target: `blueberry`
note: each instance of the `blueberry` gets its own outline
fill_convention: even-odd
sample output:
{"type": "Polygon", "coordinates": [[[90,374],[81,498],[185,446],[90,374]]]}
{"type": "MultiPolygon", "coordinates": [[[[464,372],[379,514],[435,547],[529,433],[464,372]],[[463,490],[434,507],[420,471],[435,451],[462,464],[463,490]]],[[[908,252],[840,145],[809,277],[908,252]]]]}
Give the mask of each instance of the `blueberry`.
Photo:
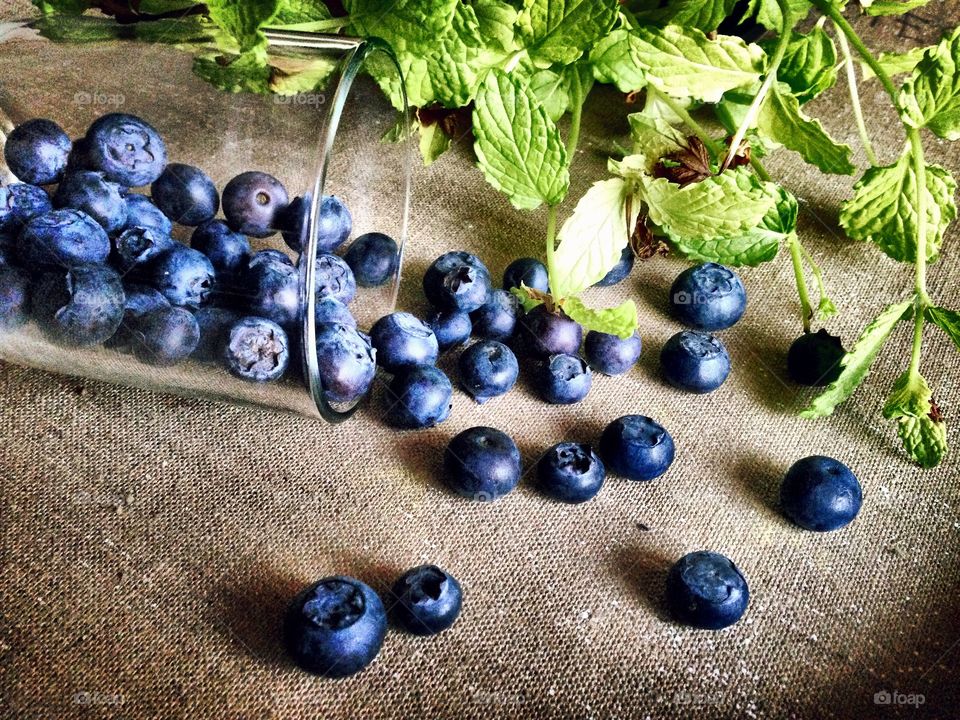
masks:
{"type": "Polygon", "coordinates": [[[89,171],[80,171],[67,174],[59,185],[53,199],[53,204],[58,208],[71,208],[83,211],[97,222],[110,234],[122,229],[127,221],[125,200],[120,191],[120,186],[116,183],[106,180],[103,174],[89,171]]]}
{"type": "Polygon", "coordinates": [[[603,463],[589,445],[575,442],[564,442],[553,446],[542,456],[537,465],[537,479],[539,488],[548,495],[563,502],[572,503],[581,503],[594,497],[600,490],[605,478],[605,469],[603,463]]]}
{"type": "Polygon", "coordinates": [[[356,294],[356,282],[352,271],[345,261],[336,255],[328,254],[318,254],[315,264],[315,276],[314,281],[317,299],[332,297],[348,305],[356,294]]]}
{"type": "Polygon", "coordinates": [[[669,610],[678,621],[696,628],[718,630],[734,624],[741,618],[748,605],[749,593],[747,582],[740,570],[726,557],[715,552],[697,551],[685,555],[673,565],[668,574],[666,584],[666,600],[669,610]]]}
{"type": "Polygon", "coordinates": [[[387,408],[386,419],[389,424],[398,428],[415,429],[433,427],[447,418],[451,409],[452,387],[450,381],[442,371],[432,366],[420,366],[399,373],[391,381],[386,398],[387,408]]]}
{"type": "Polygon", "coordinates": [[[229,338],[231,329],[241,318],[240,314],[232,310],[224,308],[210,306],[201,308],[196,311],[195,315],[200,335],[198,343],[192,355],[195,359],[205,362],[213,362],[222,360],[229,338]]]}
{"type": "Polygon", "coordinates": [[[122,231],[113,241],[113,256],[115,265],[123,271],[129,271],[138,267],[142,269],[149,262],[175,249],[178,245],[170,236],[154,229],[139,227],[135,227],[122,231]]]}
{"type": "Polygon", "coordinates": [[[247,275],[249,284],[249,309],[252,314],[268,318],[285,328],[290,328],[300,321],[300,274],[294,266],[278,263],[263,263],[252,268],[247,275]]]}
{"type": "Polygon", "coordinates": [[[680,322],[700,330],[714,331],[728,328],[735,324],[744,314],[747,300],[744,287],[738,275],[727,267],[714,263],[705,263],[685,270],[677,277],[670,289],[670,305],[673,314],[680,322]]]}
{"type": "Polygon", "coordinates": [[[797,525],[811,531],[831,531],[846,526],[857,516],[862,504],[862,488],[857,478],[846,465],[835,459],[824,456],[810,456],[797,461],[788,471],[782,482],[780,490],[780,500],[783,511],[797,525]]]}
{"type": "Polygon", "coordinates": [[[513,335],[518,316],[518,301],[512,294],[504,290],[493,290],[489,293],[487,302],[482,306],[470,314],[474,334],[482,338],[496,340],[506,340],[513,335]]]}
{"type": "Polygon", "coordinates": [[[386,611],[381,600],[369,586],[353,578],[342,576],[321,579],[298,594],[285,614],[283,625],[283,638],[286,649],[298,666],[308,672],[330,678],[340,678],[355,674],[371,663],[380,651],[387,631],[386,611]]]}
{"type": "Polygon", "coordinates": [[[534,381],[535,386],[542,399],[552,404],[575,404],[585,398],[592,386],[592,372],[588,365],[577,355],[555,354],[538,364],[535,372],[534,381]]]}
{"type": "Polygon", "coordinates": [[[190,243],[191,247],[207,256],[218,275],[238,277],[249,265],[252,253],[250,244],[246,236],[231,230],[222,220],[210,220],[199,225],[192,234],[190,243]]]}
{"type": "Polygon", "coordinates": [[[613,376],[625,373],[635,365],[641,355],[642,343],[637,331],[625,339],[613,334],[609,334],[596,331],[589,331],[586,336],[584,343],[585,356],[591,368],[606,375],[613,376]]]}
{"type": "Polygon", "coordinates": [[[665,379],[673,386],[686,391],[702,394],[711,392],[721,386],[728,376],[731,368],[730,357],[723,342],[708,333],[696,331],[681,331],[670,338],[664,346],[660,356],[661,370],[665,379]]]}
{"type": "Polygon", "coordinates": [[[123,319],[125,296],[120,276],[111,268],[98,265],[84,265],[61,271],[44,274],[31,289],[33,317],[46,336],[56,343],[71,346],[87,346],[103,343],[117,331],[123,319]]]}
{"type": "Polygon", "coordinates": [[[462,251],[451,251],[437,258],[426,271],[423,280],[423,290],[428,300],[435,306],[441,309],[471,312],[479,308],[486,302],[491,286],[489,271],[476,256],[462,251]]]}
{"type": "Polygon", "coordinates": [[[269,174],[257,171],[247,171],[231,179],[223,190],[222,199],[223,212],[231,229],[252,237],[263,238],[274,234],[280,225],[282,215],[288,204],[288,194],[281,182],[269,174]]]}
{"type": "Polygon", "coordinates": [[[24,225],[34,218],[50,211],[53,207],[50,199],[45,190],[39,187],[22,183],[5,186],[0,186],[0,232],[15,233],[19,232],[24,225]]]}
{"type": "Polygon", "coordinates": [[[511,438],[499,430],[488,427],[473,427],[458,434],[449,442],[444,454],[444,467],[446,482],[453,491],[462,496],[483,501],[492,501],[512,491],[519,482],[521,471],[521,460],[519,450],[511,438]]]}
{"type": "Polygon", "coordinates": [[[518,362],[512,350],[502,343],[492,340],[476,342],[464,351],[459,358],[458,364],[461,386],[480,404],[493,397],[505,394],[515,385],[519,371],[518,362]]]}
{"type": "Polygon", "coordinates": [[[199,325],[191,312],[183,308],[169,307],[152,311],[134,321],[133,348],[134,355],[143,363],[161,367],[173,366],[190,356],[197,347],[200,337],[199,325]]]}
{"type": "Polygon", "coordinates": [[[520,287],[522,284],[529,288],[542,292],[548,292],[549,284],[548,272],[546,266],[538,260],[531,258],[519,258],[511,263],[504,272],[502,285],[504,290],[509,290],[520,287]]]}
{"type": "Polygon", "coordinates": [[[269,382],[279,379],[287,369],[290,359],[289,344],[287,334],[279,325],[268,319],[250,316],[239,319],[230,329],[224,353],[227,366],[230,372],[237,377],[254,382],[269,382]]]}
{"type": "Polygon", "coordinates": [[[462,603],[462,588],[455,578],[435,565],[422,565],[406,571],[392,586],[390,600],[390,614],[395,623],[410,633],[421,636],[434,635],[451,627],[459,615],[462,603]]]}
{"type": "Polygon", "coordinates": [[[20,262],[27,267],[42,266],[59,266],[68,267],[83,264],[100,264],[106,262],[110,252],[110,241],[106,233],[99,224],[83,212],[72,209],[62,209],[48,212],[29,221],[18,236],[17,251],[20,262]]]}
{"type": "Polygon", "coordinates": [[[166,164],[166,150],[163,142],[156,130],[142,119],[132,115],[120,113],[112,113],[99,118],[88,129],[83,147],[83,164],[104,173],[107,179],[126,187],[138,187],[150,184],[160,175],[166,164]]]}
{"type": "Polygon", "coordinates": [[[207,301],[214,287],[215,271],[209,260],[200,252],[175,243],[174,247],[150,262],[151,284],[163,294],[173,305],[197,308],[207,301]]]}
{"type": "Polygon", "coordinates": [[[326,297],[316,301],[315,306],[315,320],[316,324],[332,323],[345,325],[349,327],[356,328],[356,321],[348,307],[338,300],[332,297],[326,297]]]}
{"type": "Polygon", "coordinates": [[[320,380],[327,400],[334,403],[353,403],[365,396],[371,387],[376,371],[376,352],[370,344],[369,339],[354,328],[341,324],[325,324],[317,328],[316,337],[317,360],[320,380]]]}
{"type": "Polygon", "coordinates": [[[560,311],[553,313],[544,305],[538,305],[520,320],[521,341],[529,354],[539,358],[545,358],[555,354],[576,354],[579,350],[583,335],[581,326],[560,311]]]}
{"type": "Polygon", "coordinates": [[[458,310],[436,310],[428,317],[427,322],[436,336],[440,350],[443,351],[466,343],[469,339],[472,332],[472,324],[469,314],[458,310]]]}
{"type": "Polygon", "coordinates": [[[22,182],[37,185],[43,185],[58,182],[61,178],[66,167],[72,144],[66,133],[53,121],[45,119],[33,119],[21,124],[11,131],[4,146],[4,157],[11,172],[22,182]]]}
{"type": "MultiPolygon", "coordinates": [[[[352,230],[352,217],[348,209],[341,199],[335,196],[323,196],[320,203],[317,236],[317,252],[332,252],[341,246],[349,236],[352,230]]],[[[308,230],[311,196],[309,193],[291,201],[280,217],[283,237],[288,246],[296,252],[303,252],[306,248],[305,242],[308,230]]]]}
{"type": "Polygon", "coordinates": [[[675,447],[672,438],[665,428],[649,417],[638,415],[626,415],[615,420],[606,427],[602,434],[598,450],[606,466],[613,471],[632,480],[647,481],[660,477],[670,466],[675,456],[675,447]]]}
{"type": "Polygon", "coordinates": [[[351,268],[358,284],[364,287],[374,287],[382,285],[391,279],[397,272],[399,261],[399,249],[396,242],[390,236],[376,232],[370,232],[357,237],[344,255],[344,259],[351,268]]]}
{"type": "Polygon", "coordinates": [[[617,284],[626,278],[633,269],[635,258],[632,248],[629,245],[622,250],[621,256],[616,265],[608,271],[606,275],[600,280],[595,283],[595,286],[605,287],[617,284]]]}
{"type": "Polygon", "coordinates": [[[190,165],[170,162],[151,186],[151,195],[155,204],[174,222],[188,226],[197,226],[215,217],[220,206],[220,198],[213,181],[200,169],[190,165]]]}
{"type": "Polygon", "coordinates": [[[170,302],[158,291],[149,287],[137,284],[124,285],[125,298],[123,318],[121,325],[113,336],[105,342],[105,346],[122,352],[131,352],[135,341],[134,330],[138,319],[151,312],[170,307],[170,302]]]}
{"type": "Polygon", "coordinates": [[[370,332],[372,343],[376,349],[378,363],[388,371],[393,372],[420,365],[431,365],[436,362],[439,352],[438,342],[432,330],[424,322],[407,312],[394,312],[379,319],[373,326],[370,332]]]}
{"type": "Polygon", "coordinates": [[[807,386],[825,386],[835,381],[841,373],[842,369],[840,362],[846,353],[839,337],[832,335],[823,328],[815,333],[806,332],[792,343],[787,354],[787,366],[789,375],[796,383],[807,386]]]}
{"type": "Polygon", "coordinates": [[[146,196],[134,193],[128,193],[124,198],[126,209],[126,222],[123,229],[126,230],[134,228],[149,229],[160,235],[170,236],[173,228],[171,220],[146,196]]]}
{"type": "Polygon", "coordinates": [[[259,251],[253,254],[250,259],[247,268],[252,269],[262,264],[268,263],[273,264],[281,264],[293,267],[294,263],[286,253],[272,248],[268,248],[259,251]]]}
{"type": "Polygon", "coordinates": [[[24,324],[28,319],[30,288],[30,275],[19,268],[9,267],[0,267],[0,332],[16,328],[24,324]]]}

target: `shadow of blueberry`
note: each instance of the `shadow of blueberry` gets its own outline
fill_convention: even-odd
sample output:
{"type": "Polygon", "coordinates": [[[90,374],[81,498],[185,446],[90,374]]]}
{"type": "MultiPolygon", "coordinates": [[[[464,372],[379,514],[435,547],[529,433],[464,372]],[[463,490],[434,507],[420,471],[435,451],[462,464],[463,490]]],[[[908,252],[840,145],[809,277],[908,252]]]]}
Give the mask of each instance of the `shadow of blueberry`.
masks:
{"type": "Polygon", "coordinates": [[[785,526],[790,524],[783,516],[780,508],[779,497],[780,484],[786,468],[768,459],[759,457],[737,459],[730,469],[729,474],[742,492],[738,493],[762,513],[775,515],[785,526]]]}
{"type": "Polygon", "coordinates": [[[614,553],[611,562],[612,571],[626,588],[640,603],[648,611],[664,622],[673,622],[664,600],[666,578],[671,566],[676,559],[662,551],[634,545],[618,548],[614,553]]]}

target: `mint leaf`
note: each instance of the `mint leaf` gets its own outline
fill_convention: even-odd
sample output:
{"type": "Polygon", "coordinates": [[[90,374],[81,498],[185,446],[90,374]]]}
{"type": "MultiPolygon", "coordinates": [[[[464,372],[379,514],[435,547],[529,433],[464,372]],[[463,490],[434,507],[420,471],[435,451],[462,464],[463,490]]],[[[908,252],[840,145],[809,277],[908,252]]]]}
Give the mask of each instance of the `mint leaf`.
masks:
{"type": "Polygon", "coordinates": [[[636,13],[637,20],[659,25],[672,24],[688,28],[694,28],[707,32],[714,31],[726,17],[732,13],[736,0],[669,0],[664,7],[659,7],[636,13]]]}
{"type": "MultiPolygon", "coordinates": [[[[278,57],[274,58],[275,65],[271,68],[270,90],[277,95],[290,96],[302,93],[310,93],[324,88],[328,79],[332,76],[337,67],[335,61],[328,57],[321,56],[308,59],[278,57]]],[[[275,102],[282,103],[280,98],[275,102]]]]}
{"type": "Polygon", "coordinates": [[[841,360],[842,371],[837,380],[832,383],[800,413],[801,417],[809,419],[828,416],[833,412],[836,406],[846,400],[868,375],[873,362],[883,345],[899,321],[911,317],[913,308],[913,300],[911,299],[888,307],[867,326],[854,346],[841,360]]]}
{"type": "MultiPolygon", "coordinates": [[[[323,0],[281,0],[278,11],[273,19],[273,25],[292,25],[331,19],[332,15],[323,0]]],[[[141,3],[141,11],[143,11],[143,3],[141,3]]]]}
{"type": "Polygon", "coordinates": [[[623,339],[629,338],[637,330],[638,324],[637,309],[633,300],[627,300],[620,305],[612,308],[598,309],[589,308],[578,297],[572,297],[565,300],[562,306],[565,314],[588,330],[615,335],[623,339]]]}
{"type": "Polygon", "coordinates": [[[613,84],[622,92],[629,93],[642,88],[646,85],[646,78],[634,57],[635,48],[639,48],[639,41],[625,28],[617,28],[593,46],[589,58],[594,76],[599,82],[613,84]]]}
{"type": "Polygon", "coordinates": [[[898,434],[908,455],[913,460],[923,468],[927,469],[938,466],[948,451],[946,425],[942,420],[933,420],[930,416],[916,417],[907,416],[898,419],[898,434]]]}
{"type": "MultiPolygon", "coordinates": [[[[783,27],[783,17],[779,0],[750,0],[745,17],[755,17],[758,23],[770,30],[780,32],[783,27]]],[[[808,15],[812,7],[808,0],[786,0],[793,17],[802,20],[808,15]]]]}
{"type": "MultiPolygon", "coordinates": [[[[914,262],[916,258],[918,189],[910,151],[906,150],[895,165],[870,168],[854,186],[854,196],[842,205],[838,221],[851,239],[876,243],[891,258],[903,262],[914,262]]],[[[928,260],[933,261],[937,259],[946,227],[956,218],[957,210],[954,198],[957,184],[947,170],[937,165],[928,165],[926,169],[927,201],[927,230],[926,247],[928,260]]]]}
{"type": "Polygon", "coordinates": [[[760,133],[800,154],[806,162],[816,166],[826,173],[848,175],[854,172],[855,168],[851,161],[852,151],[849,145],[837,143],[828,135],[819,121],[808,117],[801,110],[799,100],[789,92],[787,86],[777,83],[770,90],[758,114],[757,126],[760,133]]]}
{"type": "Polygon", "coordinates": [[[904,372],[896,380],[890,395],[885,404],[882,412],[886,420],[908,416],[917,417],[928,415],[931,411],[932,392],[927,382],[919,373],[914,376],[909,372],[904,372]]]}
{"type": "Polygon", "coordinates": [[[554,63],[569,64],[578,59],[588,47],[602,38],[610,31],[616,19],[619,6],[615,0],[524,0],[523,7],[518,17],[517,22],[528,55],[535,63],[549,65],[554,63]]]}
{"type": "Polygon", "coordinates": [[[660,158],[689,147],[687,137],[679,130],[662,118],[648,116],[642,113],[629,114],[628,119],[634,151],[646,155],[654,163],[660,158]]]}
{"type": "Polygon", "coordinates": [[[451,139],[442,129],[439,123],[433,123],[429,125],[425,125],[418,123],[419,141],[419,148],[423,161],[424,166],[428,166],[434,162],[438,157],[450,147],[451,143],[451,139]]]}
{"type": "Polygon", "coordinates": [[[558,234],[559,244],[555,251],[550,286],[551,292],[558,301],[576,296],[604,277],[618,261],[629,239],[628,227],[632,229],[639,207],[639,202],[633,204],[631,221],[626,216],[627,183],[618,177],[596,182],[579,201],[572,216],[565,221],[558,234]]]}
{"type": "Polygon", "coordinates": [[[926,310],[926,318],[937,326],[947,334],[960,351],[960,313],[940,307],[928,307],[926,310]]]}
{"type": "MultiPolygon", "coordinates": [[[[777,71],[777,79],[789,86],[791,92],[801,104],[809,101],[834,85],[837,79],[837,54],[833,41],[822,27],[815,26],[806,34],[793,32],[784,57],[777,71]]],[[[772,51],[773,43],[769,41],[761,44],[768,52],[772,51]]]]}
{"type": "MultiPolygon", "coordinates": [[[[916,47],[903,52],[882,52],[877,57],[878,62],[888,75],[894,76],[912,71],[923,57],[928,48],[916,47]]],[[[862,75],[864,81],[875,77],[873,70],[865,63],[861,63],[862,75]]]]}
{"type": "Polygon", "coordinates": [[[491,44],[503,51],[511,52],[516,48],[515,37],[515,26],[518,14],[516,9],[509,4],[500,0],[478,0],[472,4],[479,25],[481,36],[489,39],[491,44]]]}
{"type": "Polygon", "coordinates": [[[495,70],[488,74],[478,93],[473,115],[473,128],[476,139],[475,146],[479,166],[489,183],[507,195],[517,209],[533,209],[544,203],[551,205],[559,203],[566,194],[569,183],[568,158],[557,127],[526,85],[518,79],[495,70]]]}
{"type": "Polygon", "coordinates": [[[872,16],[879,16],[902,15],[914,9],[925,6],[931,0],[860,0],[860,4],[865,13],[872,16]]]}
{"type": "Polygon", "coordinates": [[[960,139],[960,27],[936,46],[927,50],[904,85],[898,97],[898,101],[907,122],[917,128],[927,127],[938,136],[951,140],[960,139]]]}
{"type": "Polygon", "coordinates": [[[219,55],[200,56],[194,59],[193,69],[196,74],[219,89],[229,92],[250,92],[264,94],[270,93],[271,69],[266,63],[265,54],[252,51],[237,56],[227,57],[219,55]]]}
{"type": "Polygon", "coordinates": [[[567,82],[563,74],[550,69],[541,69],[533,72],[527,80],[531,91],[546,111],[551,120],[556,121],[565,114],[569,106],[570,101],[567,82]]]}
{"type": "Polygon", "coordinates": [[[276,14],[280,5],[280,0],[207,0],[206,4],[210,18],[218,26],[230,35],[238,43],[241,53],[266,44],[265,37],[261,31],[261,27],[269,22],[276,14]]]}

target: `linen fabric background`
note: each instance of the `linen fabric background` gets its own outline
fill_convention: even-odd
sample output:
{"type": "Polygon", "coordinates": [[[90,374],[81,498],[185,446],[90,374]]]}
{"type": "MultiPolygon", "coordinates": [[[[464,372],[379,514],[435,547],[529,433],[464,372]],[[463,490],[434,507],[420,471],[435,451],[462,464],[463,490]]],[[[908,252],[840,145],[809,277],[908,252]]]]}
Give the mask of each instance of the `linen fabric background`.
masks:
{"type": "MultiPolygon", "coordinates": [[[[397,433],[382,422],[382,379],[372,402],[347,424],[333,426],[297,417],[112,386],[0,363],[0,715],[12,718],[500,718],[778,718],[955,717],[958,713],[960,500],[956,449],[939,469],[923,471],[908,463],[880,409],[891,384],[908,363],[909,328],[898,329],[863,387],[831,418],[811,423],[795,415],[810,395],[785,381],[785,350],[801,329],[789,257],[783,252],[774,262],[742,272],[750,300],[744,320],[721,335],[733,356],[734,372],[723,387],[708,397],[683,394],[658,379],[658,349],[680,327],[665,314],[669,284],[688,263],[674,256],[641,262],[624,284],[590,293],[599,304],[634,298],[640,309],[644,353],[637,368],[621,378],[597,377],[586,401],[571,407],[546,406],[523,380],[512,393],[479,406],[457,389],[451,418],[433,430],[397,433]],[[437,563],[460,579],[465,595],[462,617],[451,630],[429,640],[391,630],[379,658],[359,676],[339,681],[319,680],[293,668],[279,644],[279,618],[288,600],[305,584],[332,573],[357,576],[382,593],[404,569],[425,562],[437,563]],[[667,475],[645,485],[610,476],[598,497],[581,507],[551,503],[531,487],[531,470],[543,450],[561,440],[595,441],[608,421],[627,413],[650,414],[671,430],[678,455],[667,475]],[[742,621],[721,633],[697,631],[671,623],[661,602],[666,570],[682,554],[702,548],[731,556],[749,579],[752,601],[742,621]],[[810,454],[834,455],[854,468],[864,486],[864,508],[851,527],[827,535],[800,531],[777,510],[778,481],[793,461],[810,454]],[[512,435],[522,451],[526,473],[518,490],[492,504],[468,502],[443,489],[441,452],[452,435],[474,425],[492,425],[512,435]],[[921,705],[875,705],[875,694],[885,692],[924,698],[921,705]]],[[[417,171],[401,308],[425,313],[419,282],[426,265],[446,249],[477,251],[496,278],[517,255],[542,255],[545,212],[520,213],[485,183],[463,141],[434,165],[417,171]]],[[[783,150],[767,161],[771,172],[801,199],[800,236],[822,266],[841,314],[828,324],[848,344],[882,307],[911,293],[912,270],[838,233],[835,216],[854,179],[826,177],[783,150]]],[[[597,87],[589,100],[564,218],[592,181],[605,177],[605,149],[627,137],[629,105],[611,88],[597,87]]],[[[960,20],[960,3],[936,2],[909,17],[856,22],[871,47],[892,50],[932,41],[960,20]]],[[[28,39],[22,56],[4,66],[0,86],[15,87],[24,62],[48,81],[117,92],[83,48],[52,46],[39,70],[28,39]]],[[[923,369],[950,424],[952,444],[959,445],[960,357],[942,332],[926,331],[923,369]]],[[[861,85],[867,121],[882,160],[895,158],[904,139],[878,84],[861,85]]],[[[843,82],[808,108],[838,138],[860,149],[843,82]]],[[[954,227],[929,275],[932,297],[956,308],[959,268],[954,227]]],[[[960,169],[960,146],[926,137],[930,161],[960,169]]],[[[165,69],[173,85],[194,83],[186,55],[165,69]]],[[[28,4],[0,4],[4,17],[24,15],[28,4]]],[[[455,379],[455,354],[440,363],[455,379]]],[[[50,106],[47,116],[61,119],[66,110],[50,106]]]]}

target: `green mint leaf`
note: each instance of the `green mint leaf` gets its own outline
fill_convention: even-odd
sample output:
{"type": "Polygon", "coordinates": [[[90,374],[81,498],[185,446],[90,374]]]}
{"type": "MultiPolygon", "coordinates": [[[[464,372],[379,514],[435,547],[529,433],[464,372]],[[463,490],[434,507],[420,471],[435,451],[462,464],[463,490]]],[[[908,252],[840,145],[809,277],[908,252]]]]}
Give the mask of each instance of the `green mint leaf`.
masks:
{"type": "MultiPolygon", "coordinates": [[[[777,79],[789,86],[791,92],[802,105],[833,86],[837,79],[837,53],[832,39],[822,27],[815,26],[806,34],[793,32],[784,57],[777,71],[777,79]]],[[[768,52],[772,52],[773,44],[771,40],[761,44],[768,52]]]]}
{"type": "Polygon", "coordinates": [[[925,314],[927,319],[938,327],[949,336],[956,346],[960,351],[960,313],[940,307],[928,307],[925,314]]]}
{"type": "Polygon", "coordinates": [[[270,93],[271,69],[266,63],[265,54],[252,51],[228,58],[220,55],[201,56],[194,59],[193,69],[196,74],[219,89],[229,92],[250,92],[264,94],[270,93]]]}
{"type": "MultiPolygon", "coordinates": [[[[290,96],[302,93],[311,93],[323,89],[336,69],[336,63],[330,58],[321,56],[310,59],[276,57],[271,70],[270,89],[273,93],[283,96],[290,96]]],[[[275,101],[282,104],[282,98],[275,101]]]]}
{"type": "Polygon", "coordinates": [[[611,29],[616,19],[619,6],[615,0],[524,0],[523,7],[518,17],[517,22],[528,55],[535,63],[549,65],[556,63],[569,64],[580,58],[584,51],[606,35],[611,29]]]}
{"type": "MultiPolygon", "coordinates": [[[[903,52],[882,52],[877,55],[877,61],[889,76],[894,76],[913,71],[928,49],[923,47],[915,47],[903,52]]],[[[876,77],[871,67],[865,63],[861,62],[862,77],[865,81],[876,77]]]]}
{"type": "Polygon", "coordinates": [[[272,21],[272,25],[292,25],[331,19],[332,15],[323,0],[281,0],[278,11],[272,21]]]}
{"type": "Polygon", "coordinates": [[[269,23],[279,10],[280,0],[207,0],[206,4],[211,20],[219,27],[229,34],[238,43],[241,53],[265,45],[265,38],[260,28],[269,23]]]}
{"type": "Polygon", "coordinates": [[[599,82],[613,84],[622,92],[629,93],[646,86],[646,78],[634,56],[635,48],[639,47],[639,43],[627,28],[618,28],[610,33],[593,46],[589,56],[594,76],[599,82]]]}
{"type": "Polygon", "coordinates": [[[638,324],[637,308],[633,300],[628,300],[616,307],[601,309],[588,308],[580,298],[572,297],[565,300],[562,307],[565,314],[588,330],[615,335],[623,339],[629,338],[637,330],[638,324]]]}
{"type": "Polygon", "coordinates": [[[629,239],[629,234],[639,210],[639,202],[632,203],[632,218],[628,221],[626,214],[627,183],[618,177],[595,182],[579,201],[572,216],[565,221],[558,234],[559,243],[554,254],[554,275],[550,279],[550,289],[555,298],[562,300],[576,296],[604,277],[618,261],[629,239]]]}
{"type": "Polygon", "coordinates": [[[489,183],[507,195],[513,205],[519,209],[533,209],[544,203],[551,205],[559,203],[565,196],[569,185],[568,158],[558,129],[528,87],[516,78],[495,70],[488,74],[478,93],[473,115],[473,128],[476,139],[475,146],[479,166],[489,183]]]}
{"type": "Polygon", "coordinates": [[[660,25],[673,24],[688,28],[695,28],[705,32],[715,31],[723,20],[732,13],[736,0],[669,0],[664,7],[656,7],[634,14],[639,21],[660,25]]]}
{"type": "Polygon", "coordinates": [[[656,117],[650,117],[642,113],[628,114],[628,119],[634,151],[646,155],[655,163],[657,159],[689,147],[687,137],[679,130],[662,118],[656,117]]]}
{"type": "Polygon", "coordinates": [[[686,242],[735,237],[757,226],[775,204],[775,198],[761,182],[745,168],[739,168],[681,187],[663,178],[647,181],[643,188],[643,195],[651,221],[662,229],[678,245],[686,242]]]}
{"type": "Polygon", "coordinates": [[[551,120],[556,121],[565,114],[569,107],[570,101],[568,90],[568,84],[563,74],[547,68],[539,70],[532,68],[533,72],[529,77],[528,82],[531,91],[546,111],[551,120]]]}
{"type": "Polygon", "coordinates": [[[516,49],[515,36],[515,27],[518,14],[516,9],[511,5],[501,0],[478,0],[472,4],[476,15],[482,37],[488,38],[492,45],[505,52],[511,52],[516,49]]]}
{"type": "MultiPolygon", "coordinates": [[[[907,149],[894,165],[870,168],[854,186],[854,196],[842,205],[839,218],[840,225],[851,239],[876,243],[889,257],[902,262],[914,262],[916,258],[918,186],[911,155],[907,149]]],[[[945,229],[958,216],[954,196],[957,184],[947,170],[937,165],[928,165],[926,169],[927,201],[927,230],[926,247],[928,260],[935,261],[938,257],[945,229]]]]}
{"type": "Polygon", "coordinates": [[[799,100],[789,92],[788,86],[778,83],[772,87],[759,112],[757,124],[759,132],[789,149],[799,153],[805,161],[819,168],[826,173],[844,175],[852,174],[856,169],[851,161],[852,151],[850,145],[838,143],[827,134],[819,120],[808,118],[801,109],[799,100]]]}
{"type": "Polygon", "coordinates": [[[914,376],[909,372],[903,372],[895,382],[892,391],[885,404],[882,413],[887,420],[909,416],[920,417],[930,414],[932,407],[932,392],[927,382],[919,373],[914,376]]]}
{"type": "MultiPolygon", "coordinates": [[[[747,11],[746,17],[754,17],[758,23],[770,30],[780,32],[783,27],[783,17],[779,0],[750,0],[747,11]]],[[[792,16],[802,21],[809,13],[812,7],[808,0],[787,0],[792,16]]]]}
{"type": "Polygon", "coordinates": [[[800,413],[801,417],[811,419],[830,415],[836,407],[851,395],[867,376],[874,361],[881,348],[897,324],[902,320],[911,317],[913,308],[913,300],[911,299],[888,307],[867,326],[854,346],[841,360],[842,370],[840,376],[815,398],[809,406],[800,413]]]}
{"type": "Polygon", "coordinates": [[[950,140],[960,139],[960,27],[937,45],[927,50],[903,86],[898,98],[898,103],[907,122],[917,128],[926,127],[940,137],[950,140]]]}
{"type": "Polygon", "coordinates": [[[907,417],[898,419],[898,434],[909,457],[924,469],[930,469],[940,464],[948,451],[946,424],[941,420],[934,420],[928,416],[918,417],[907,417]]]}
{"type": "Polygon", "coordinates": [[[540,293],[535,291],[523,284],[510,290],[512,295],[518,299],[525,312],[529,312],[544,302],[543,298],[540,293]]]}
{"type": "Polygon", "coordinates": [[[451,139],[442,129],[439,123],[435,123],[428,125],[418,124],[419,140],[419,148],[423,161],[425,167],[430,165],[442,154],[449,149],[451,143],[451,139]]]}
{"type": "Polygon", "coordinates": [[[608,158],[608,171],[612,174],[635,183],[641,183],[647,180],[653,168],[656,163],[656,159],[651,160],[642,154],[625,155],[620,161],[613,158],[608,158]]]}
{"type": "Polygon", "coordinates": [[[865,14],[872,16],[882,16],[901,15],[928,4],[932,0],[860,0],[860,4],[865,14]]]}
{"type": "Polygon", "coordinates": [[[766,56],[760,47],[733,36],[719,36],[712,40],[699,30],[671,26],[661,28],[639,27],[634,30],[630,54],[648,82],[669,96],[711,103],[718,102],[726,91],[751,85],[759,80],[766,56]]]}

